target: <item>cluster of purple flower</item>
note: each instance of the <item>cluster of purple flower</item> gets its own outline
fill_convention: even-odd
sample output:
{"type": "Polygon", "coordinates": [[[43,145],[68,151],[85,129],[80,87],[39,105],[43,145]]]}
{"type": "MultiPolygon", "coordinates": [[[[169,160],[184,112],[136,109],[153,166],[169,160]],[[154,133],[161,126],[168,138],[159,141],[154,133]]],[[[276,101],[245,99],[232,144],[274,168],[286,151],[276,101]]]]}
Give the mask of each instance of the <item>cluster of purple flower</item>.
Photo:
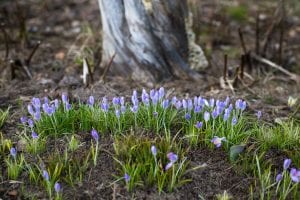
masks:
{"type": "MultiPolygon", "coordinates": [[[[51,182],[50,181],[50,179],[49,174],[47,170],[43,170],[42,172],[42,176],[47,183],[51,182]]],[[[61,191],[61,187],[60,183],[56,182],[55,181],[54,188],[55,192],[58,193],[61,191]]]]}
{"type": "MultiPolygon", "coordinates": [[[[237,125],[240,114],[246,109],[246,101],[240,99],[236,100],[234,104],[230,103],[230,99],[228,96],[224,101],[212,98],[208,100],[200,96],[195,96],[192,100],[191,98],[179,100],[175,95],[170,101],[165,94],[165,89],[162,87],[157,90],[152,88],[149,93],[143,88],[140,99],[136,90],[134,90],[131,99],[131,103],[128,109],[130,111],[135,115],[135,124],[138,110],[139,112],[140,105],[144,105],[147,108],[152,105],[153,107],[153,116],[156,117],[160,116],[158,106],[165,110],[171,107],[176,109],[178,111],[183,111],[186,120],[190,121],[195,114],[200,114],[197,116],[203,116],[203,121],[196,121],[194,125],[197,129],[201,129],[204,122],[207,124],[211,120],[215,121],[219,117],[225,122],[231,119],[231,126],[237,125]]],[[[60,103],[58,98],[51,102],[47,97],[44,98],[44,102],[42,104],[40,99],[34,97],[28,107],[28,111],[32,118],[27,119],[26,117],[21,117],[21,122],[28,125],[32,130],[32,136],[35,140],[38,135],[33,131],[34,121],[39,121],[41,117],[41,109],[47,116],[52,116],[57,110],[60,103]]],[[[111,102],[105,97],[103,97],[99,105],[101,110],[105,113],[109,113],[110,106],[115,113],[115,116],[119,119],[121,115],[126,113],[127,109],[127,105],[125,101],[125,97],[114,97],[111,102]]],[[[63,92],[61,99],[65,111],[71,110],[71,104],[69,103],[68,96],[63,92]]],[[[87,106],[93,107],[96,101],[94,97],[90,96],[87,100],[87,106]]],[[[261,114],[259,110],[256,117],[260,118],[261,114]]]]}
{"type": "MultiPolygon", "coordinates": [[[[292,161],[290,160],[292,159],[285,159],[284,161],[283,168],[283,172],[279,173],[276,177],[276,182],[280,182],[282,180],[283,176],[284,173],[288,170],[290,166],[292,161]]],[[[293,182],[298,183],[300,182],[300,170],[299,170],[295,168],[291,168],[290,171],[290,177],[293,182]]]]}
{"type": "Polygon", "coordinates": [[[59,106],[59,102],[56,98],[53,103],[50,104],[49,100],[46,96],[44,99],[44,103],[42,104],[40,99],[35,97],[34,97],[31,102],[32,103],[28,105],[28,110],[29,114],[33,117],[34,120],[39,121],[41,117],[41,108],[43,109],[44,113],[50,116],[54,113],[59,106]]]}
{"type": "MultiPolygon", "coordinates": [[[[191,119],[191,114],[192,110],[196,114],[204,111],[203,116],[204,121],[207,123],[211,118],[215,120],[218,116],[223,115],[223,120],[226,121],[229,119],[233,110],[233,106],[230,102],[230,100],[228,96],[225,100],[226,101],[216,100],[212,98],[209,101],[201,96],[199,97],[195,96],[194,100],[190,99],[184,99],[181,101],[179,100],[175,97],[172,98],[172,105],[174,105],[177,110],[181,109],[182,108],[185,112],[185,117],[186,121],[191,119]],[[208,108],[205,112],[204,109],[206,107],[208,108]]],[[[235,104],[235,110],[243,112],[246,108],[246,101],[244,101],[240,99],[238,99],[235,104]]],[[[232,118],[231,122],[234,126],[237,122],[237,114],[235,114],[232,118]]],[[[199,126],[199,122],[197,122],[198,124],[199,126]]]]}
{"type": "Polygon", "coordinates": [[[212,140],[211,141],[217,148],[221,147],[222,143],[222,141],[226,141],[226,138],[224,137],[221,138],[217,136],[214,136],[212,140]]]}
{"type": "MultiPolygon", "coordinates": [[[[166,171],[171,168],[178,159],[178,155],[172,152],[169,152],[167,155],[167,157],[169,161],[165,167],[165,171],[166,171]]],[[[155,158],[156,160],[157,153],[157,149],[153,144],[151,147],[151,152],[152,154],[155,158]]]]}
{"type": "MultiPolygon", "coordinates": [[[[208,100],[200,96],[199,97],[195,96],[193,100],[191,99],[186,99],[178,100],[175,95],[171,100],[165,98],[165,89],[162,87],[157,90],[151,89],[149,95],[145,89],[142,90],[141,98],[141,102],[147,107],[149,107],[151,102],[155,108],[159,104],[163,109],[167,109],[171,105],[178,110],[183,109],[184,111],[186,120],[190,120],[192,115],[192,110],[195,114],[204,111],[204,107],[208,107],[203,116],[205,122],[209,122],[210,118],[215,119],[219,116],[223,114],[223,120],[226,121],[229,119],[233,109],[233,105],[230,104],[230,100],[228,96],[224,101],[212,99],[208,100]]],[[[31,104],[28,105],[28,111],[31,115],[36,121],[40,120],[41,116],[41,106],[44,112],[45,113],[50,116],[56,111],[59,106],[59,102],[56,98],[51,104],[46,96],[44,99],[44,103],[42,105],[40,99],[33,97],[31,104]]],[[[127,110],[124,97],[114,97],[112,100],[112,105],[113,105],[115,114],[119,119],[120,114],[124,114],[127,110]]],[[[135,115],[139,109],[139,99],[138,94],[136,90],[134,90],[131,99],[131,104],[130,109],[135,115]]],[[[109,110],[110,104],[107,98],[103,97],[100,103],[100,107],[106,114],[109,110]]],[[[235,102],[235,110],[243,112],[246,108],[246,102],[240,99],[235,102]]],[[[65,110],[71,110],[71,104],[69,103],[67,95],[64,92],[62,95],[62,102],[64,106],[65,110]]],[[[95,98],[92,96],[90,96],[87,101],[87,105],[93,107],[95,103],[95,98]]],[[[237,117],[236,115],[232,117],[232,123],[234,126],[237,122],[237,117]]],[[[154,115],[158,114],[156,109],[154,109],[154,115]]],[[[24,122],[24,119],[21,119],[22,123],[24,122]]],[[[258,115],[262,115],[259,112],[258,115]]]]}

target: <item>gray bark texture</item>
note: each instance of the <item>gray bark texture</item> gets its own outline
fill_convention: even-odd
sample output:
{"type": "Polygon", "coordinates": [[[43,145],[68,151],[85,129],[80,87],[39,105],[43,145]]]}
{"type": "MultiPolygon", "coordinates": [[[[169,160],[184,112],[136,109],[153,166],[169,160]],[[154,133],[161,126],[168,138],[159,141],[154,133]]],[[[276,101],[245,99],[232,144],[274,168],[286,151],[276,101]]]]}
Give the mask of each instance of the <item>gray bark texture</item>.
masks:
{"type": "Polygon", "coordinates": [[[98,0],[100,8],[102,24],[103,45],[102,58],[102,65],[106,65],[110,61],[114,54],[116,54],[110,68],[110,73],[126,76],[130,76],[134,80],[152,83],[174,77],[186,79],[191,78],[198,78],[196,74],[189,67],[188,62],[189,44],[186,32],[186,26],[185,22],[188,17],[188,9],[186,0],[98,0]]]}

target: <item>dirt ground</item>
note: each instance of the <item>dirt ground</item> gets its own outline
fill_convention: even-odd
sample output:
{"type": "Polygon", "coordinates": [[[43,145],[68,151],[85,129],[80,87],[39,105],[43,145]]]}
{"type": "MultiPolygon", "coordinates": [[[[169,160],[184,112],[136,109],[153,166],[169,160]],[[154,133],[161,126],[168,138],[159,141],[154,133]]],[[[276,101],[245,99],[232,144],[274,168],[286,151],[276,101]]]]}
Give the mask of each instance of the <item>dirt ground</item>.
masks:
{"type": "MultiPolygon", "coordinates": [[[[25,1],[5,0],[0,2],[0,21],[1,25],[0,44],[0,108],[11,106],[11,115],[8,121],[2,129],[5,137],[14,137],[18,129],[16,125],[21,117],[25,112],[25,106],[33,96],[56,98],[64,91],[68,91],[74,100],[85,99],[92,94],[97,98],[105,96],[112,97],[118,95],[130,96],[133,88],[140,90],[146,86],[124,77],[113,77],[107,76],[105,82],[100,82],[99,78],[103,70],[98,66],[101,59],[101,31],[100,16],[96,0],[68,0],[64,1],[56,0],[51,1],[29,0],[25,1]],[[81,57],[87,57],[93,68],[95,80],[87,86],[83,85],[80,75],[82,70],[81,57]],[[20,64],[25,65],[31,53],[40,40],[41,42],[30,62],[27,66],[33,75],[31,81],[20,64]]],[[[205,51],[210,62],[210,66],[206,71],[200,72],[203,78],[199,80],[174,80],[157,84],[156,87],[163,86],[171,92],[180,96],[191,96],[198,95],[216,98],[230,96],[234,98],[240,97],[248,101],[250,113],[262,109],[264,121],[273,122],[275,118],[286,117],[294,111],[287,104],[288,97],[300,98],[300,82],[296,82],[288,75],[256,61],[252,61],[252,71],[246,66],[244,79],[238,82],[234,91],[228,86],[224,87],[219,80],[223,76],[224,54],[228,54],[228,64],[229,78],[233,77],[236,69],[240,64],[240,56],[243,54],[238,29],[241,28],[247,48],[255,51],[256,31],[255,24],[257,15],[260,20],[260,39],[262,43],[272,23],[279,17],[273,16],[275,11],[278,6],[276,1],[217,1],[203,0],[191,2],[198,6],[193,7],[195,26],[198,41],[205,51]],[[238,7],[244,12],[231,10],[230,7],[238,7]]],[[[69,199],[113,199],[114,195],[118,199],[199,199],[201,194],[207,199],[214,199],[216,194],[221,194],[225,190],[236,199],[247,199],[250,185],[254,179],[231,166],[225,152],[200,149],[191,153],[192,164],[207,164],[206,168],[190,174],[193,181],[179,188],[173,193],[165,193],[158,197],[154,187],[147,190],[139,190],[129,193],[121,186],[117,184],[110,185],[114,179],[114,161],[109,155],[104,153],[100,155],[99,164],[96,168],[89,171],[82,184],[64,190],[64,198],[69,199]]],[[[280,28],[275,29],[272,34],[265,57],[283,66],[292,73],[300,75],[300,16],[292,1],[286,1],[286,13],[284,20],[282,56],[278,56],[280,39],[280,28]]],[[[21,192],[22,185],[26,188],[26,179],[23,184],[10,183],[0,183],[0,198],[7,199],[22,199],[21,192]],[[17,196],[10,191],[18,191],[17,196]]],[[[111,138],[107,137],[101,141],[102,145],[107,147],[108,151],[113,151],[111,138]]],[[[40,198],[46,198],[42,189],[37,192],[28,187],[28,191],[38,193],[40,198]]],[[[297,113],[293,116],[300,119],[300,115],[297,113]]]]}

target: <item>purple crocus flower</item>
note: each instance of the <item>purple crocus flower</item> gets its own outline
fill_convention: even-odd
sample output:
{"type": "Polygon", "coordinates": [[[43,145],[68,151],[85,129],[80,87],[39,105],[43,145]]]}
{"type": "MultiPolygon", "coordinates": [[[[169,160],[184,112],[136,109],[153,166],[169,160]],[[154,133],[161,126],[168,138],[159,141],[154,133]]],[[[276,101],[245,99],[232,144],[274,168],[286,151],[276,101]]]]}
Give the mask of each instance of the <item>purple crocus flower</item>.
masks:
{"type": "Polygon", "coordinates": [[[236,125],[237,123],[237,119],[238,118],[234,117],[232,119],[232,126],[236,125]]]}
{"type": "Polygon", "coordinates": [[[163,100],[162,105],[163,109],[167,109],[169,105],[169,101],[170,100],[167,99],[163,100]]]}
{"type": "Polygon", "coordinates": [[[135,115],[138,111],[138,106],[136,105],[132,106],[134,107],[130,107],[130,109],[135,115]]]}
{"type": "Polygon", "coordinates": [[[138,101],[137,92],[135,89],[133,92],[132,98],[131,96],[132,103],[135,107],[136,106],[138,105],[138,101]]]}
{"type": "Polygon", "coordinates": [[[174,107],[177,102],[177,97],[175,96],[173,96],[171,102],[173,106],[174,104],[174,107]]]}
{"type": "Polygon", "coordinates": [[[172,167],[174,163],[173,162],[169,162],[165,167],[165,171],[166,171],[172,167]]]}
{"type": "Polygon", "coordinates": [[[115,112],[116,117],[119,119],[120,117],[120,110],[116,109],[115,112]]]}
{"type": "Polygon", "coordinates": [[[167,154],[167,156],[170,162],[165,166],[165,171],[166,171],[172,167],[174,163],[178,160],[178,155],[174,154],[176,153],[171,152],[167,154]]]}
{"type": "Polygon", "coordinates": [[[59,100],[57,99],[54,100],[54,105],[57,110],[59,107],[59,100]]]}
{"type": "Polygon", "coordinates": [[[42,106],[44,112],[46,113],[48,109],[49,105],[46,103],[45,102],[42,106]]]}
{"type": "Polygon", "coordinates": [[[197,105],[202,106],[204,106],[203,99],[200,95],[198,98],[198,102],[197,105]]]}
{"type": "Polygon", "coordinates": [[[196,113],[200,113],[202,109],[202,107],[200,106],[195,106],[194,111],[196,113]]]}
{"type": "Polygon", "coordinates": [[[193,101],[194,107],[198,106],[198,98],[199,97],[195,96],[193,101]]]}
{"type": "Polygon", "coordinates": [[[235,104],[236,109],[238,110],[239,109],[243,111],[246,109],[246,101],[244,101],[240,99],[238,99],[235,104]]]}
{"type": "Polygon", "coordinates": [[[101,105],[101,109],[105,112],[108,112],[109,108],[109,106],[108,101],[106,97],[103,97],[101,105]]]}
{"type": "Polygon", "coordinates": [[[49,116],[51,116],[55,111],[55,107],[50,106],[47,104],[43,104],[43,109],[45,113],[49,116]]]}
{"type": "Polygon", "coordinates": [[[222,113],[225,107],[224,105],[224,107],[221,105],[217,106],[216,108],[218,115],[222,113]]]}
{"type": "Polygon", "coordinates": [[[187,102],[184,98],[182,101],[182,105],[183,109],[187,109],[187,102]]]}
{"type": "Polygon", "coordinates": [[[298,170],[294,168],[293,167],[290,171],[290,176],[293,182],[298,183],[300,182],[300,170],[298,170]]]}
{"type": "Polygon", "coordinates": [[[195,126],[197,129],[201,129],[203,125],[203,123],[198,121],[197,122],[195,125],[195,126]]]}
{"type": "Polygon", "coordinates": [[[32,131],[32,134],[31,135],[34,140],[38,139],[38,136],[36,132],[32,131]]]}
{"type": "Polygon", "coordinates": [[[48,105],[49,101],[48,97],[44,97],[44,103],[47,103],[48,105]]]}
{"type": "Polygon", "coordinates": [[[153,112],[154,119],[155,118],[159,117],[158,116],[158,112],[153,112]]]}
{"type": "Polygon", "coordinates": [[[209,106],[213,108],[215,103],[215,99],[213,98],[212,97],[209,101],[209,106]]]}
{"type": "Polygon", "coordinates": [[[36,111],[34,114],[34,119],[37,121],[39,121],[41,117],[41,115],[40,111],[36,111]]]}
{"type": "Polygon", "coordinates": [[[153,89],[151,89],[150,92],[150,98],[153,99],[155,95],[156,91],[153,89]]]}
{"type": "Polygon", "coordinates": [[[188,111],[191,111],[193,108],[193,103],[191,99],[188,99],[187,102],[187,107],[188,111]]]}
{"type": "Polygon", "coordinates": [[[59,193],[61,189],[61,186],[57,181],[54,185],[54,189],[56,193],[59,193]]]}
{"type": "Polygon", "coordinates": [[[186,113],[185,115],[185,119],[188,120],[192,119],[191,118],[191,114],[190,113],[186,113]]]}
{"type": "Polygon", "coordinates": [[[221,102],[218,98],[216,101],[216,105],[218,108],[221,104],[222,107],[222,100],[221,102]]]}
{"type": "Polygon", "coordinates": [[[120,105],[120,98],[118,97],[114,97],[112,100],[113,105],[116,106],[120,105]]]}
{"type": "Polygon", "coordinates": [[[230,102],[230,98],[227,96],[225,100],[225,106],[227,106],[230,102]]]}
{"type": "Polygon", "coordinates": [[[156,157],[157,153],[157,150],[155,146],[153,144],[151,147],[151,152],[154,157],[156,157]]]}
{"type": "Polygon", "coordinates": [[[233,105],[231,103],[228,107],[229,112],[231,112],[233,109],[233,105]]]}
{"type": "Polygon", "coordinates": [[[223,117],[223,120],[226,122],[228,119],[230,115],[230,113],[226,112],[227,109],[226,109],[223,117]]]}
{"type": "Polygon", "coordinates": [[[134,98],[138,98],[138,95],[136,90],[133,90],[133,94],[132,95],[134,98]]]}
{"type": "Polygon", "coordinates": [[[72,106],[71,104],[67,102],[65,105],[67,111],[71,110],[72,106]]]}
{"type": "Polygon", "coordinates": [[[258,120],[261,118],[262,114],[262,112],[261,111],[257,111],[256,115],[258,120]]]}
{"type": "Polygon", "coordinates": [[[241,110],[244,111],[245,110],[247,105],[246,101],[243,101],[241,106],[241,110]]]}
{"type": "Polygon", "coordinates": [[[34,109],[39,109],[41,106],[41,102],[39,98],[33,97],[32,100],[32,105],[36,108],[34,109]]]}
{"type": "Polygon", "coordinates": [[[228,108],[226,108],[224,112],[226,115],[230,116],[231,112],[232,111],[228,108]]]}
{"type": "Polygon", "coordinates": [[[219,138],[218,136],[214,136],[212,140],[211,141],[217,148],[221,147],[222,143],[222,141],[226,141],[226,138],[225,137],[219,138]]]}
{"type": "Polygon", "coordinates": [[[126,111],[126,106],[122,105],[120,109],[122,114],[124,114],[126,111]]]}
{"type": "Polygon", "coordinates": [[[172,152],[170,152],[167,154],[167,158],[172,162],[175,163],[178,159],[178,155],[172,152]]]}
{"type": "Polygon", "coordinates": [[[219,114],[217,110],[218,109],[214,109],[211,115],[213,119],[216,119],[217,118],[219,114]]]}
{"type": "Polygon", "coordinates": [[[29,114],[33,116],[34,115],[34,111],[32,105],[30,103],[27,107],[27,109],[29,113],[29,114]]]}
{"type": "Polygon", "coordinates": [[[91,108],[94,104],[95,102],[94,96],[89,96],[87,103],[91,108]]]}
{"type": "Polygon", "coordinates": [[[205,98],[199,97],[198,98],[198,105],[203,106],[208,106],[209,105],[207,100],[205,98]]]}
{"type": "Polygon", "coordinates": [[[130,180],[130,176],[126,173],[125,172],[124,178],[126,183],[128,183],[130,180]]]}
{"type": "Polygon", "coordinates": [[[27,120],[27,117],[26,116],[22,116],[20,119],[20,120],[22,124],[26,124],[27,120]]]}
{"type": "Polygon", "coordinates": [[[45,170],[43,170],[43,175],[42,173],[43,178],[47,181],[49,181],[49,175],[47,171],[45,170]]]}
{"type": "Polygon", "coordinates": [[[155,93],[151,98],[153,105],[157,105],[157,104],[159,100],[159,96],[158,92],[155,92],[155,93]]]}
{"type": "Polygon", "coordinates": [[[177,101],[175,104],[176,109],[179,110],[180,109],[182,105],[181,101],[177,101]]]}
{"type": "Polygon", "coordinates": [[[68,102],[68,100],[67,93],[62,93],[62,101],[64,104],[68,102]]]}
{"type": "Polygon", "coordinates": [[[163,87],[160,87],[159,91],[158,92],[158,97],[160,101],[164,96],[165,94],[165,91],[163,87]]]}
{"type": "Polygon", "coordinates": [[[236,110],[241,109],[243,101],[241,99],[237,99],[235,103],[235,108],[238,109],[236,110]]]}
{"type": "Polygon", "coordinates": [[[29,118],[27,121],[28,124],[30,128],[33,128],[34,127],[34,123],[32,119],[29,118]]]}
{"type": "Polygon", "coordinates": [[[279,173],[278,175],[277,173],[276,180],[277,183],[281,181],[283,177],[282,173],[279,173]]]}
{"type": "Polygon", "coordinates": [[[17,153],[17,152],[15,148],[13,146],[10,150],[10,154],[15,160],[17,153]]]}
{"type": "Polygon", "coordinates": [[[149,101],[149,96],[145,89],[143,89],[141,99],[142,97],[142,101],[144,105],[149,106],[150,100],[149,101]]]}
{"type": "Polygon", "coordinates": [[[99,139],[99,137],[98,132],[94,129],[92,129],[91,134],[93,138],[97,143],[99,139]]]}
{"type": "Polygon", "coordinates": [[[205,111],[204,115],[204,119],[206,123],[209,121],[210,117],[210,113],[206,111],[205,111]]]}
{"type": "Polygon", "coordinates": [[[120,97],[120,102],[121,106],[124,106],[125,104],[125,97],[121,96],[123,97],[120,97]]]}
{"type": "Polygon", "coordinates": [[[284,170],[287,170],[289,167],[292,161],[291,159],[285,159],[284,162],[283,166],[284,170]]]}

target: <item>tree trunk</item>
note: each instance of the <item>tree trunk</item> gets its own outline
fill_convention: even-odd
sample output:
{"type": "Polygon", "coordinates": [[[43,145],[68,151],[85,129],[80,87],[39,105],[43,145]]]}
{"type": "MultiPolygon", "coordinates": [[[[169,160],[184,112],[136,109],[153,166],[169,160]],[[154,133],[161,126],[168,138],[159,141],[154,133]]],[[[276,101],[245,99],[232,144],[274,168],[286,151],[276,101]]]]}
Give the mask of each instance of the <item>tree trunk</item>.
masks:
{"type": "Polygon", "coordinates": [[[185,22],[188,17],[188,9],[186,0],[98,0],[100,8],[103,32],[103,45],[102,64],[105,65],[110,61],[114,54],[116,54],[110,68],[110,73],[126,76],[131,76],[132,79],[152,83],[173,77],[187,78],[196,77],[195,73],[189,68],[188,63],[189,44],[186,32],[186,26],[185,22]]]}

